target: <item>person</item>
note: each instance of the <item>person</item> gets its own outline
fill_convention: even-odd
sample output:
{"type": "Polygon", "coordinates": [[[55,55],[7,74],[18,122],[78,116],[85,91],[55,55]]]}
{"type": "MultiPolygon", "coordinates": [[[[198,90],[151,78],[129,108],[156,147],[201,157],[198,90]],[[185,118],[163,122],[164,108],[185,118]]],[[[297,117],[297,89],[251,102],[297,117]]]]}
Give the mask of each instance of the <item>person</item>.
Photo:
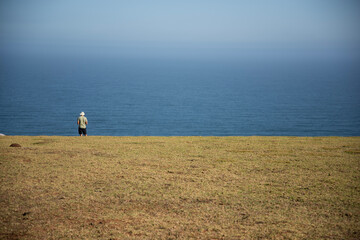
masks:
{"type": "Polygon", "coordinates": [[[86,126],[88,123],[88,121],[86,117],[84,115],[86,114],[83,112],[81,112],[80,115],[77,120],[77,124],[79,125],[78,131],[80,136],[87,136],[87,133],[86,126]]]}

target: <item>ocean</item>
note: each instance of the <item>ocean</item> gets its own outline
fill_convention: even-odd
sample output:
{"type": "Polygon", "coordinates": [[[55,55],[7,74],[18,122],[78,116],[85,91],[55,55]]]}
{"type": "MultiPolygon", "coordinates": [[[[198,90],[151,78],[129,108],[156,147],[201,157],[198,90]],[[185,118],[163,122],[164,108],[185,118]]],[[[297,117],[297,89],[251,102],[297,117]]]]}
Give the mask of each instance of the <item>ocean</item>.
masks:
{"type": "Polygon", "coordinates": [[[77,118],[80,112],[84,111],[89,122],[88,135],[125,136],[250,136],[254,135],[269,136],[360,136],[360,67],[358,60],[350,59],[317,60],[255,59],[155,59],[147,59],[104,57],[37,57],[9,58],[0,60],[0,133],[8,135],[48,135],[77,136],[77,118]]]}

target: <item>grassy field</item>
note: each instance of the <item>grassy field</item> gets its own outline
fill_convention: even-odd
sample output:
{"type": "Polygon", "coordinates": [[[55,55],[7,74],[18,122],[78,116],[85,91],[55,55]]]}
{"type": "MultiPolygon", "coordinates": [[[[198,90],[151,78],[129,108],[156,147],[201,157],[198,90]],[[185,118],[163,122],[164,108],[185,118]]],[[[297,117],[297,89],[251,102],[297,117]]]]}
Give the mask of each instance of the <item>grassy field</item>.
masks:
{"type": "Polygon", "coordinates": [[[360,137],[322,137],[312,138],[290,137],[110,137],[6,136],[0,138],[0,239],[235,239],[360,239],[360,137]],[[8,147],[13,143],[19,143],[22,147],[8,147]]]}

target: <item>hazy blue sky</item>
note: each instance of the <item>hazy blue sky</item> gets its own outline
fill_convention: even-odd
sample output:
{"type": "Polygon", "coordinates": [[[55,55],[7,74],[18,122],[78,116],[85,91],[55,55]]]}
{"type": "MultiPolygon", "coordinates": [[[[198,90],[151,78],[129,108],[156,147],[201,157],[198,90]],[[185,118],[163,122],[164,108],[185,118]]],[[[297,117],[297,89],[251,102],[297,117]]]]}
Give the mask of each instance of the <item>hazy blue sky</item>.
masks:
{"type": "Polygon", "coordinates": [[[156,50],[168,51],[173,53],[192,50],[203,51],[231,52],[235,49],[308,48],[340,48],[359,49],[360,37],[360,1],[354,0],[184,0],[178,1],[170,0],[58,0],[0,0],[0,28],[1,48],[20,51],[39,50],[47,52],[66,51],[77,51],[113,54],[144,52],[156,54],[156,50]]]}

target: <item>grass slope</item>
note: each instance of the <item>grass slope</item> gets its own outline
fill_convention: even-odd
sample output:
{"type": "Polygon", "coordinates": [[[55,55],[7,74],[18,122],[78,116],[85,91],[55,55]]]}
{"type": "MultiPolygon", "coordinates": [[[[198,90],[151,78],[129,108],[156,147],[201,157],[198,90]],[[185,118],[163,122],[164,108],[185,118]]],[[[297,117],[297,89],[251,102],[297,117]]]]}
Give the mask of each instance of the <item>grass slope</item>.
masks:
{"type": "Polygon", "coordinates": [[[0,138],[0,239],[290,239],[360,239],[360,137],[319,137],[313,138],[291,137],[109,137],[8,136],[0,138]],[[13,143],[21,144],[21,148],[8,147],[13,143]]]}

